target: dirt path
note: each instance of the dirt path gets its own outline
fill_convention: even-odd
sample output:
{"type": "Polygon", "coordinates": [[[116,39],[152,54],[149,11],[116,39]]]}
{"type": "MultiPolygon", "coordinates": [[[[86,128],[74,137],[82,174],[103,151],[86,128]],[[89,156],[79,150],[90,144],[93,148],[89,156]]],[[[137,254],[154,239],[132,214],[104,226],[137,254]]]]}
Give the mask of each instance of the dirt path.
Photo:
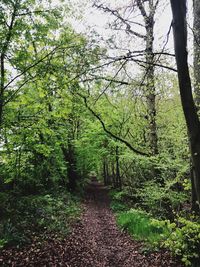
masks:
{"type": "Polygon", "coordinates": [[[127,234],[123,233],[117,228],[114,216],[112,212],[109,208],[109,201],[106,189],[101,185],[94,183],[88,188],[87,197],[84,204],[85,208],[85,211],[80,222],[75,225],[72,232],[68,238],[62,241],[58,241],[54,237],[44,244],[33,244],[24,250],[17,251],[15,250],[4,251],[2,256],[0,256],[0,266],[57,266],[80,267],[134,267],[138,266],[145,267],[157,267],[180,266],[171,259],[168,253],[153,253],[145,256],[139,252],[140,248],[140,244],[131,240],[127,234]]]}

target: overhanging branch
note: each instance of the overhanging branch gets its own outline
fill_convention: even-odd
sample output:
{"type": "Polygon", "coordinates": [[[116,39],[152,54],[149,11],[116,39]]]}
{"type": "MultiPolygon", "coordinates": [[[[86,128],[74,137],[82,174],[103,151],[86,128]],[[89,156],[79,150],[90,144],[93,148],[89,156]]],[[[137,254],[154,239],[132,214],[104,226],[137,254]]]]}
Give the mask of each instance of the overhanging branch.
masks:
{"type": "Polygon", "coordinates": [[[87,101],[87,97],[77,92],[76,92],[78,96],[80,96],[84,101],[84,103],[86,107],[92,114],[101,124],[104,131],[109,135],[115,139],[121,142],[126,145],[129,149],[137,154],[144,156],[150,156],[150,154],[140,151],[134,148],[130,143],[108,130],[105,124],[99,115],[95,113],[95,111],[89,106],[87,101]]]}

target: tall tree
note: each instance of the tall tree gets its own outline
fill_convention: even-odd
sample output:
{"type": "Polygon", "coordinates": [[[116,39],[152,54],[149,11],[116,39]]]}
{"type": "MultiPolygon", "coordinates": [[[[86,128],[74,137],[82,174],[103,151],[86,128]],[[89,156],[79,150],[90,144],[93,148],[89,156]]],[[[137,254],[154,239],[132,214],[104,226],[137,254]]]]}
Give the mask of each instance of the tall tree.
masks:
{"type": "Polygon", "coordinates": [[[192,94],[192,90],[190,77],[188,65],[187,40],[187,32],[186,9],[186,0],[170,0],[173,16],[173,22],[174,42],[176,61],[178,73],[179,86],[182,105],[183,109],[188,130],[188,135],[191,154],[192,162],[192,187],[193,207],[195,210],[199,210],[200,198],[200,123],[192,94]]]}
{"type": "Polygon", "coordinates": [[[4,114],[3,116],[5,106],[15,94],[26,84],[30,81],[34,79],[36,75],[30,75],[30,70],[48,58],[55,51],[49,52],[49,47],[53,48],[54,38],[50,37],[53,31],[59,27],[60,19],[58,21],[59,11],[55,10],[48,6],[48,10],[45,9],[49,2],[47,1],[45,7],[41,1],[33,0],[29,1],[15,0],[4,0],[1,1],[0,16],[0,29],[1,33],[0,38],[0,128],[1,130],[4,114]]]}
{"type": "Polygon", "coordinates": [[[194,74],[195,82],[194,87],[196,104],[199,111],[200,107],[200,2],[197,0],[193,0],[193,5],[194,21],[194,25],[193,23],[194,31],[193,29],[194,35],[194,74]]]}
{"type": "MultiPolygon", "coordinates": [[[[103,4],[93,4],[98,8],[102,9],[104,12],[108,12],[116,17],[115,24],[121,24],[125,29],[126,33],[138,39],[138,41],[142,39],[142,44],[144,44],[144,50],[139,53],[144,55],[140,62],[144,69],[144,73],[141,84],[144,85],[144,92],[146,100],[147,111],[148,127],[148,140],[151,154],[154,155],[158,154],[158,137],[157,133],[156,112],[156,99],[155,76],[155,68],[154,45],[154,34],[155,14],[159,1],[160,0],[149,0],[145,1],[139,0],[135,0],[128,6],[124,5],[122,10],[124,10],[124,14],[121,14],[119,10],[104,6],[103,4]],[[138,10],[142,18],[142,23],[134,22],[126,15],[128,9],[131,14],[138,14],[138,10]],[[142,33],[141,34],[137,28],[141,29],[142,33]],[[133,26],[137,25],[136,31],[133,26]],[[142,30],[145,29],[145,31],[142,30]]],[[[134,59],[135,52],[130,50],[127,57],[125,54],[124,58],[127,58],[127,62],[134,59]]]]}
{"type": "Polygon", "coordinates": [[[4,39],[0,38],[4,40],[1,40],[0,63],[1,64],[0,71],[1,76],[0,79],[0,125],[1,127],[3,114],[4,96],[6,78],[6,68],[5,70],[6,58],[7,54],[13,34],[13,32],[16,22],[17,12],[19,8],[19,1],[15,1],[13,4],[12,1],[8,1],[8,3],[3,3],[1,10],[0,16],[1,22],[1,27],[0,27],[3,33],[2,35],[4,35],[4,39]],[[3,15],[3,10],[5,13],[5,11],[6,6],[8,9],[10,12],[11,13],[6,16],[3,15]]]}
{"type": "Polygon", "coordinates": [[[154,20],[155,12],[159,2],[159,0],[153,1],[155,0],[150,0],[146,1],[148,4],[148,6],[145,10],[145,5],[144,1],[138,0],[136,2],[139,9],[143,18],[146,32],[145,43],[145,60],[147,65],[146,68],[146,81],[147,79],[146,87],[147,87],[146,91],[147,107],[149,127],[149,141],[152,155],[154,155],[158,154],[158,138],[157,133],[156,112],[156,107],[155,76],[154,53],[153,42],[154,44],[154,25],[155,21],[154,20]]]}

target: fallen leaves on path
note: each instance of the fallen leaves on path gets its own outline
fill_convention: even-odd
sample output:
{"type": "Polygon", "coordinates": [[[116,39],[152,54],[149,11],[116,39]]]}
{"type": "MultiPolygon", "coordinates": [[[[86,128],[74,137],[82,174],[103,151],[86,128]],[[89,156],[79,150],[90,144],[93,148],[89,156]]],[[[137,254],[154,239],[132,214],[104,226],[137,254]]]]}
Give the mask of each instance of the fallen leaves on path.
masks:
{"type": "Polygon", "coordinates": [[[36,240],[30,245],[20,249],[13,248],[4,250],[1,252],[0,259],[0,266],[12,267],[19,266],[23,267],[28,266],[33,267],[38,266],[45,267],[55,267],[59,266],[74,267],[155,267],[181,267],[181,265],[174,260],[167,251],[156,252],[145,255],[141,253],[141,244],[132,240],[127,234],[119,230],[116,225],[115,218],[112,212],[109,208],[109,201],[106,188],[98,184],[94,183],[88,188],[87,197],[84,204],[84,212],[81,221],[75,224],[71,233],[65,240],[58,240],[55,236],[49,237],[46,241],[41,243],[36,240]]]}

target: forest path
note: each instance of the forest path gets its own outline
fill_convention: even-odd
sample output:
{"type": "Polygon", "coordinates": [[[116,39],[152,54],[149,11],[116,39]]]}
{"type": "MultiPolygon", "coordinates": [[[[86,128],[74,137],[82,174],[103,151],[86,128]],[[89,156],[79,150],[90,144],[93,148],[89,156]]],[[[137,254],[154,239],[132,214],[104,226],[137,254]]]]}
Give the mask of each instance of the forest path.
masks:
{"type": "Polygon", "coordinates": [[[180,266],[172,260],[167,252],[159,253],[152,253],[146,256],[139,252],[140,248],[140,244],[138,242],[134,242],[127,234],[121,232],[116,225],[115,217],[109,206],[109,199],[107,189],[99,183],[94,182],[89,185],[84,203],[84,212],[80,221],[81,222],[76,223],[70,235],[65,240],[61,241],[52,238],[43,244],[37,243],[18,251],[15,249],[8,251],[3,256],[0,266],[39,266],[43,267],[47,266],[86,267],[134,267],[138,266],[145,267],[157,267],[180,266]]]}

